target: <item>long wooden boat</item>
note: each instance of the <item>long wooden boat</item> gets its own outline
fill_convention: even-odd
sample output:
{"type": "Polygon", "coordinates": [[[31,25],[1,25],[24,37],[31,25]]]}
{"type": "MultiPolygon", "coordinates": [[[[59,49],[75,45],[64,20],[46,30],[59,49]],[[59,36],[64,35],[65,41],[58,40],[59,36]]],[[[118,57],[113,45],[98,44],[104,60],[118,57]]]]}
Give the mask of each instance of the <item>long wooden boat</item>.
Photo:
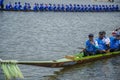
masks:
{"type": "Polygon", "coordinates": [[[6,80],[9,80],[13,78],[19,78],[23,79],[24,77],[22,73],[16,64],[31,65],[36,66],[49,67],[53,68],[62,67],[73,66],[73,65],[85,63],[94,61],[102,59],[104,59],[112,57],[119,55],[120,55],[120,51],[116,52],[110,52],[105,54],[101,54],[90,56],[82,57],[81,54],[72,56],[67,56],[64,58],[56,60],[46,61],[20,61],[6,60],[0,60],[0,65],[6,78],[6,80]]]}
{"type": "MultiPolygon", "coordinates": [[[[66,58],[58,59],[58,60],[44,61],[17,61],[14,63],[18,64],[31,65],[35,66],[48,67],[56,68],[59,67],[65,67],[74,65],[79,64],[90,62],[102,59],[104,59],[112,57],[119,55],[120,55],[120,51],[116,51],[118,52],[111,52],[104,54],[100,54],[91,56],[81,57],[73,56],[69,56],[66,58]]],[[[7,62],[9,61],[5,61],[3,62],[7,62]]],[[[12,61],[9,62],[12,63],[12,61]]]]}
{"type": "Polygon", "coordinates": [[[41,10],[35,11],[31,9],[32,10],[25,10],[27,11],[23,10],[12,10],[14,9],[8,10],[4,9],[0,9],[0,11],[8,11],[12,12],[10,11],[15,12],[120,12],[120,10],[110,11],[103,11],[105,10],[97,11],[93,10],[95,11],[53,11],[55,10],[51,11],[39,11],[41,10]]]}

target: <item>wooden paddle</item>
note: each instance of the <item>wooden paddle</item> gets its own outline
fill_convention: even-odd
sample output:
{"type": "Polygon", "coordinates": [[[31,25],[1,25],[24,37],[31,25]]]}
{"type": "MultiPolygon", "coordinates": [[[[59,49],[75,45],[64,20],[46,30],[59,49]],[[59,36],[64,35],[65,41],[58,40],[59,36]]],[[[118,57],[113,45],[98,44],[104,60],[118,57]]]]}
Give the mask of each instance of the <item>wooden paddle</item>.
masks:
{"type": "Polygon", "coordinates": [[[119,28],[115,29],[115,31],[116,31],[120,30],[120,26],[119,28]]]}

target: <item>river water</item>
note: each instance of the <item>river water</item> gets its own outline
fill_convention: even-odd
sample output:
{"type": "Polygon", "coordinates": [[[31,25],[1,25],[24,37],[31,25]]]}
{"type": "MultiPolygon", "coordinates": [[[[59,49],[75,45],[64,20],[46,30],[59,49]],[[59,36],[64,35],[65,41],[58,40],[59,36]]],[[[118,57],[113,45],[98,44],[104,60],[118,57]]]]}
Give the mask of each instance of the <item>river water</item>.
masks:
{"type": "MultiPolygon", "coordinates": [[[[94,12],[90,12],[84,13],[76,12],[7,12],[1,11],[0,14],[0,58],[4,60],[5,59],[10,59],[23,61],[23,60],[27,61],[31,61],[39,60],[37,61],[58,59],[63,57],[66,55],[70,55],[76,53],[80,51],[77,47],[84,47],[84,44],[87,39],[87,34],[91,33],[95,34],[95,37],[97,37],[100,30],[104,30],[107,32],[107,36],[110,36],[113,29],[117,28],[120,24],[120,13],[118,12],[102,12],[98,13],[94,12]]],[[[120,56],[112,58],[81,65],[77,65],[72,67],[64,68],[49,68],[30,66],[23,65],[19,65],[20,68],[25,78],[24,80],[120,80],[120,56]]],[[[44,3],[62,3],[67,4],[71,3],[90,4],[120,4],[120,0],[115,0],[115,2],[114,3],[106,2],[95,2],[88,0],[36,0],[25,0],[28,1],[32,4],[35,2],[44,3]]],[[[4,78],[3,74],[0,69],[0,80],[4,80],[4,78]]],[[[16,1],[20,1],[19,0],[12,0],[12,4],[16,1]]],[[[22,0],[21,0],[22,3],[26,2],[22,0]]],[[[8,4],[8,1],[4,2],[8,4]]]]}

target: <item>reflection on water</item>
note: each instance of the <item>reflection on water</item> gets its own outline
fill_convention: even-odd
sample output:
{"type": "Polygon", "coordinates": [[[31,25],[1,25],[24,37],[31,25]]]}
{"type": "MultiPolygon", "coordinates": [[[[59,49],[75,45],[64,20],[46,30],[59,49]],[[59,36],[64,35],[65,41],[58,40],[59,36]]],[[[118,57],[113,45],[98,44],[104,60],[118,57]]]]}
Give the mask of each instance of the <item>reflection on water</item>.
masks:
{"type": "Polygon", "coordinates": [[[72,80],[72,79],[76,80],[80,79],[78,80],[102,80],[100,79],[107,80],[118,80],[120,79],[119,74],[120,74],[120,70],[116,71],[116,70],[120,68],[120,60],[118,60],[120,57],[115,57],[116,59],[115,61],[113,58],[100,61],[90,62],[90,63],[78,65],[67,67],[64,68],[59,71],[55,71],[54,74],[55,75],[45,76],[43,80],[72,80]]]}

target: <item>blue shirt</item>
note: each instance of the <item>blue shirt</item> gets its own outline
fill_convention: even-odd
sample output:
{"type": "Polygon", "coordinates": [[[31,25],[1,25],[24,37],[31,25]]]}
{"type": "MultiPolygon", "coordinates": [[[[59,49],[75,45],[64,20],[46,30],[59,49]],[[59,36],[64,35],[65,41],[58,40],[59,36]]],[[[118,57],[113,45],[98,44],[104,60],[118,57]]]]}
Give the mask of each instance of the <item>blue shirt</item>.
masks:
{"type": "Polygon", "coordinates": [[[16,4],[15,3],[14,10],[18,10],[18,5],[16,4]]]}
{"type": "Polygon", "coordinates": [[[94,44],[91,43],[90,40],[87,40],[86,43],[86,50],[89,52],[96,53],[96,52],[98,48],[98,44],[96,40],[93,41],[94,44]]]}
{"type": "Polygon", "coordinates": [[[95,40],[97,40],[99,48],[99,50],[106,50],[107,48],[106,43],[103,37],[103,39],[102,39],[98,38],[95,40]]]}
{"type": "Polygon", "coordinates": [[[21,10],[22,6],[21,4],[18,4],[18,10],[21,10]]]}
{"type": "Polygon", "coordinates": [[[35,11],[39,10],[38,9],[37,5],[35,5],[33,9],[35,11]]]}
{"type": "Polygon", "coordinates": [[[120,40],[117,39],[113,37],[110,37],[110,49],[119,49],[120,47],[120,40]]]}
{"type": "Polygon", "coordinates": [[[0,0],[0,5],[2,5],[4,0],[0,0]]]}

